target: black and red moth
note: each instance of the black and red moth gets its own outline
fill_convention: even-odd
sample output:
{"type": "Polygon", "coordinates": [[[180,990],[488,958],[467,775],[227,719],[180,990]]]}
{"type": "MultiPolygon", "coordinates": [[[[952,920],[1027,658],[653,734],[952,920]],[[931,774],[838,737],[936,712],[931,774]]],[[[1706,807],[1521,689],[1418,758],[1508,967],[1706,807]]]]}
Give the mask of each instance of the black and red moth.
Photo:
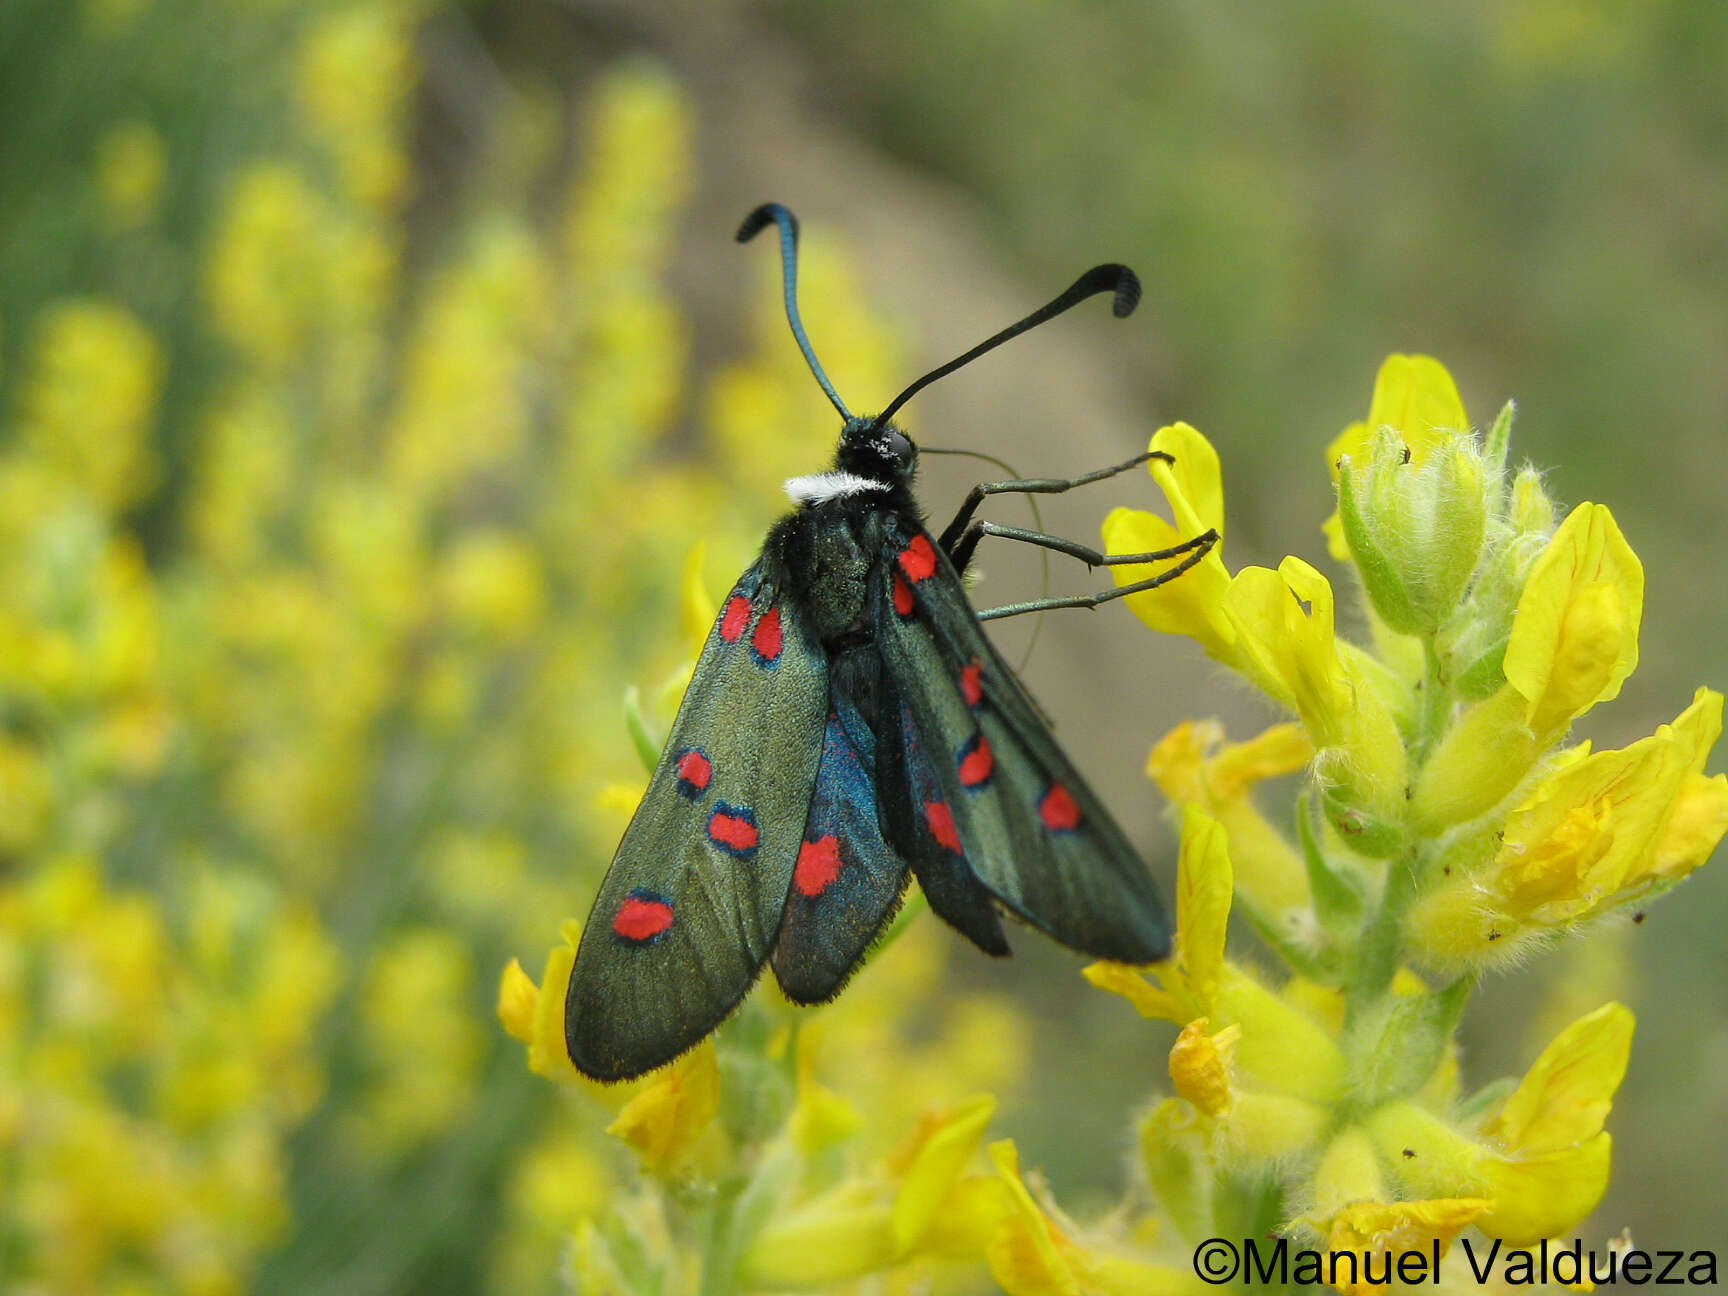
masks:
{"type": "Polygon", "coordinates": [[[809,1005],[834,998],[896,910],[912,874],[934,912],[989,955],[1007,955],[1003,910],[1085,955],[1143,965],[1168,954],[1170,928],[1151,877],[1114,821],[1062,751],[1025,689],[988,639],[960,579],[981,537],[993,534],[1043,544],[1094,564],[1187,557],[1152,580],[1084,597],[1042,600],[989,611],[984,618],[1053,606],[1089,606],[1179,575],[1216,539],[1210,533],[1164,553],[1108,558],[1066,540],[971,519],[988,493],[1060,491],[1143,462],[1147,456],[1077,479],[1000,482],[977,487],[940,538],[931,536],[911,489],[918,450],[888,418],[923,385],[1097,292],[1114,292],[1116,316],[1133,311],[1140,284],[1125,266],[1097,266],[1047,306],[912,385],[877,417],[850,415],[813,355],[795,308],[797,222],[783,206],[765,203],[742,223],[739,242],[776,223],[780,233],[788,319],[813,373],[845,420],[833,469],[785,483],[797,508],[770,529],[760,556],[731,589],[710,632],[646,794],[630,822],[586,923],[568,986],[565,1039],[575,1067],[598,1080],[625,1080],[664,1064],[702,1040],[736,1007],[768,962],[789,999],[809,1005]]]}

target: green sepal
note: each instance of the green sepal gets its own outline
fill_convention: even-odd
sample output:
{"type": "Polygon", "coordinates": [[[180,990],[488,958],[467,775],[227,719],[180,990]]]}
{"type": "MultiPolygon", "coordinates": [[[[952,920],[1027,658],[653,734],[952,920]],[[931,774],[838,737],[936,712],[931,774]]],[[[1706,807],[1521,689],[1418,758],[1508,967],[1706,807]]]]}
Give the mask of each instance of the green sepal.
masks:
{"type": "Polygon", "coordinates": [[[1332,940],[1345,948],[1356,933],[1366,908],[1366,898],[1355,872],[1335,869],[1326,858],[1316,830],[1313,809],[1308,792],[1304,791],[1296,800],[1296,827],[1314,909],[1321,926],[1332,940]]]}
{"type": "Polygon", "coordinates": [[[1436,993],[1411,996],[1387,995],[1381,1002],[1381,1011],[1365,1016],[1355,1027],[1357,1034],[1375,1036],[1371,1047],[1349,1050],[1354,1059],[1352,1092],[1366,1110],[1409,1095],[1422,1088],[1441,1064],[1474,981],[1465,976],[1436,993]]]}
{"type": "Polygon", "coordinates": [[[1508,400],[1499,413],[1488,433],[1483,452],[1483,466],[1488,492],[1488,516],[1497,517],[1502,514],[1505,504],[1505,466],[1508,458],[1510,437],[1516,413],[1515,401],[1508,400]]]}
{"type": "Polygon", "coordinates": [[[1190,1126],[1169,1127],[1179,1099],[1154,1105],[1141,1119],[1137,1132],[1143,1169],[1154,1197],[1173,1222],[1181,1236],[1200,1239],[1210,1233],[1213,1216],[1212,1203],[1215,1175],[1209,1150],[1202,1136],[1190,1126]]]}
{"type": "Polygon", "coordinates": [[[785,1202],[799,1169],[798,1159],[790,1143],[782,1140],[767,1152],[749,1179],[713,1218],[710,1229],[699,1296],[736,1292],[739,1283],[738,1266],[753,1240],[785,1202]]]}
{"type": "Polygon", "coordinates": [[[749,1002],[722,1027],[719,1033],[720,1104],[719,1117],[724,1130],[735,1145],[746,1148],[765,1141],[783,1128],[795,1098],[794,1062],[796,1047],[795,1035],[779,1057],[769,1057],[770,1042],[785,1018],[772,1015],[756,1002],[749,1002]]]}
{"type": "Polygon", "coordinates": [[[1495,693],[1505,681],[1503,665],[1510,634],[1500,638],[1460,671],[1452,682],[1453,695],[1463,702],[1478,701],[1495,693]]]}
{"type": "Polygon", "coordinates": [[[1476,1123],[1504,1102],[1519,1085],[1518,1077],[1505,1076],[1488,1083],[1476,1090],[1461,1101],[1456,1110],[1457,1119],[1465,1123],[1476,1123]]]}
{"type": "Polygon", "coordinates": [[[1401,853],[1406,845],[1403,824],[1379,816],[1347,799],[1338,788],[1326,788],[1322,794],[1322,808],[1327,820],[1350,849],[1370,858],[1389,859],[1401,853]]]}
{"type": "Polygon", "coordinates": [[[1364,587],[1381,619],[1393,630],[1408,634],[1431,632],[1432,627],[1423,624],[1412,604],[1409,593],[1391,558],[1374,540],[1360,507],[1353,481],[1353,467],[1347,460],[1340,469],[1338,486],[1339,496],[1338,510],[1343,532],[1364,587]]]}

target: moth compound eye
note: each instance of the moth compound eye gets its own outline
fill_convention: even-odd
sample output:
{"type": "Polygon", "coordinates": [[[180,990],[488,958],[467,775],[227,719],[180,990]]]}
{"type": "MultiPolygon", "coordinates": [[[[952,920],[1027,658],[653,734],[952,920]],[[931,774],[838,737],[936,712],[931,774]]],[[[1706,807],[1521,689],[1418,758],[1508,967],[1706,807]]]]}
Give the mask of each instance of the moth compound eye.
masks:
{"type": "Polygon", "coordinates": [[[897,430],[889,428],[885,441],[888,454],[897,462],[903,465],[908,464],[916,458],[917,450],[912,441],[897,430]]]}

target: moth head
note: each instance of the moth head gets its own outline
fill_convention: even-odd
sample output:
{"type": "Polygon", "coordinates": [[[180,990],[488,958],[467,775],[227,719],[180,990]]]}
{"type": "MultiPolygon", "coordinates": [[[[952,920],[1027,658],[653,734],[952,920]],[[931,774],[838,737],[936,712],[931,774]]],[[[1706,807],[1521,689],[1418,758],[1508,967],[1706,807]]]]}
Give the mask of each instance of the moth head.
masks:
{"type": "Polygon", "coordinates": [[[835,463],[836,470],[888,486],[908,484],[916,471],[917,447],[896,425],[871,418],[854,416],[848,419],[842,431],[835,463]]]}

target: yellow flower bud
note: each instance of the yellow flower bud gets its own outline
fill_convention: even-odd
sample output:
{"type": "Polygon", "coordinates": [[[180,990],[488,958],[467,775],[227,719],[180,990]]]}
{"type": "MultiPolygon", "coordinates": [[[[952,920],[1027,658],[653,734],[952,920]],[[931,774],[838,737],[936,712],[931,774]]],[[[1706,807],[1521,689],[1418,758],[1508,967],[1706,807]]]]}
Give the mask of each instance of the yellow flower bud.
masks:
{"type": "Polygon", "coordinates": [[[1418,462],[1399,434],[1390,428],[1376,429],[1363,461],[1345,457],[1339,464],[1339,512],[1345,537],[1374,607],[1392,629],[1409,634],[1433,634],[1453,614],[1481,556],[1487,521],[1488,482],[1473,438],[1462,432],[1452,433],[1418,462]]]}
{"type": "MultiPolygon", "coordinates": [[[[1470,426],[1453,379],[1443,365],[1428,355],[1389,355],[1377,373],[1367,421],[1351,425],[1326,448],[1328,471],[1338,480],[1340,459],[1365,462],[1373,437],[1383,428],[1391,429],[1410,452],[1411,465],[1422,466],[1433,449],[1470,426]]],[[[1332,558],[1347,562],[1351,556],[1336,510],[1323,525],[1332,558]]]]}
{"type": "Polygon", "coordinates": [[[1433,837],[1448,828],[1482,816],[1501,803],[1529,775],[1547,743],[1539,742],[1527,723],[1528,702],[1513,686],[1507,684],[1492,696],[1469,707],[1447,733],[1418,776],[1409,810],[1411,822],[1416,831],[1433,837]]]}
{"type": "Polygon", "coordinates": [[[1326,1148],[1313,1175],[1313,1216],[1324,1219],[1330,1218],[1352,1202],[1377,1201],[1385,1196],[1386,1187],[1380,1159],[1370,1136],[1361,1127],[1351,1126],[1339,1133],[1326,1148]]]}

